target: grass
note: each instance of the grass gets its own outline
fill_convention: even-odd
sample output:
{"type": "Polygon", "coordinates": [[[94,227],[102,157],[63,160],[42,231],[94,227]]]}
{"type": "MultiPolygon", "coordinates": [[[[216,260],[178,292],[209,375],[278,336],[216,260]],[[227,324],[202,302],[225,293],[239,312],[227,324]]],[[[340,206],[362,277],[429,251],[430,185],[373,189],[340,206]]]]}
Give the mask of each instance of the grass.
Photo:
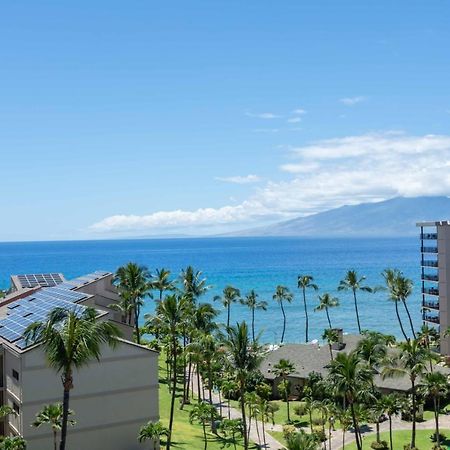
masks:
{"type": "MultiPolygon", "coordinates": [[[[180,389],[175,405],[172,442],[172,447],[175,449],[196,450],[204,448],[204,443],[202,426],[198,424],[191,424],[189,421],[189,413],[193,405],[185,405],[183,410],[179,410],[180,402],[179,402],[181,391],[180,389]]],[[[168,426],[169,420],[171,396],[166,383],[166,371],[162,364],[159,367],[159,376],[160,380],[159,387],[159,395],[160,419],[164,426],[168,426]]],[[[226,439],[209,432],[209,427],[207,427],[208,450],[217,450],[229,447],[234,450],[234,446],[230,439],[226,439]]],[[[235,448],[243,450],[242,439],[235,448]]],[[[162,357],[159,361],[163,361],[162,357]]],[[[251,446],[249,448],[257,448],[251,446]]]]}

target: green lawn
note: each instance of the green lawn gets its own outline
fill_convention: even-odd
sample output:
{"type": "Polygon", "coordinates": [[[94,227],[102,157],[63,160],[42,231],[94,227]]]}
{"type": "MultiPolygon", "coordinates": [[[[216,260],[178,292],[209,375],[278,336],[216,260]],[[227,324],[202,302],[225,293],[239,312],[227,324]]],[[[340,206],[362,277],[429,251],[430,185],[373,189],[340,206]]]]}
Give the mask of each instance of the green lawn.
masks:
{"type": "MultiPolygon", "coordinates": [[[[189,412],[193,406],[186,405],[183,410],[179,410],[179,398],[177,398],[175,408],[173,430],[173,448],[177,449],[194,450],[204,449],[203,431],[201,425],[193,424],[189,424],[189,412]]],[[[165,382],[165,368],[160,364],[159,370],[160,380],[159,388],[160,420],[166,426],[168,426],[170,410],[170,405],[171,397],[165,382]]],[[[208,449],[213,450],[221,450],[229,444],[229,448],[234,449],[233,444],[211,433],[208,433],[208,449]]],[[[239,442],[237,449],[243,450],[243,445],[239,442]]],[[[164,361],[161,357],[159,361],[164,361]]]]}

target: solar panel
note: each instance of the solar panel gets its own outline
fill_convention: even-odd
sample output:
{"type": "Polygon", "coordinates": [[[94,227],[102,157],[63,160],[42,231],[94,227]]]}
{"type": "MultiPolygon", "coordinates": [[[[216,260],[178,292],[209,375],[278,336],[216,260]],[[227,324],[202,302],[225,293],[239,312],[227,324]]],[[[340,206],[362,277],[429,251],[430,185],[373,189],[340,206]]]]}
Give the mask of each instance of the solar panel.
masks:
{"type": "Polygon", "coordinates": [[[39,286],[42,287],[46,287],[55,286],[63,282],[63,279],[60,274],[54,273],[48,273],[46,274],[22,274],[17,276],[22,288],[31,288],[39,286]]]}

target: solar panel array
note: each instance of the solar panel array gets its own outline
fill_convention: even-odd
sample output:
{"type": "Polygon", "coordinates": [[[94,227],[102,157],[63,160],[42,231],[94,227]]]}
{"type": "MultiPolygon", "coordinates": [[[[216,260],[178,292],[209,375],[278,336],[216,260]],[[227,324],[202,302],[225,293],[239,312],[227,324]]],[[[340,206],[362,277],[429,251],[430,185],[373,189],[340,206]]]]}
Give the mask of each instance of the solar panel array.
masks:
{"type": "Polygon", "coordinates": [[[18,275],[17,277],[20,283],[22,288],[32,288],[37,286],[46,287],[50,287],[55,286],[63,282],[61,275],[57,273],[50,273],[46,274],[28,274],[18,275]]]}
{"type": "MultiPolygon", "coordinates": [[[[81,292],[71,290],[60,286],[51,287],[40,290],[26,297],[16,301],[7,306],[7,317],[0,320],[0,337],[22,349],[26,348],[27,344],[23,338],[23,334],[26,329],[31,323],[45,320],[51,310],[58,307],[63,308],[74,308],[78,302],[89,297],[89,295],[81,292]]],[[[77,308],[81,311],[84,307],[78,304],[77,308]]]]}

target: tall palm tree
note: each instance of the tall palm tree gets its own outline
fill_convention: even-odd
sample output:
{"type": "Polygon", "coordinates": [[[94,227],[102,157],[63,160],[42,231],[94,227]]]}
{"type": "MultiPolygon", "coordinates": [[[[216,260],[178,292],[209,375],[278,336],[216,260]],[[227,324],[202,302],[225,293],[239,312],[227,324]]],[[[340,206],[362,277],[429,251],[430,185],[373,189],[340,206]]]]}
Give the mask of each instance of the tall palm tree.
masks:
{"type": "Polygon", "coordinates": [[[363,331],[363,338],[357,343],[356,352],[360,355],[361,359],[366,361],[370,367],[375,368],[381,364],[384,361],[388,354],[388,347],[395,344],[395,337],[390,335],[386,335],[382,333],[374,331],[363,331]]]}
{"type": "Polygon", "coordinates": [[[392,417],[400,413],[402,408],[403,401],[399,395],[395,393],[384,395],[381,398],[381,402],[384,412],[388,417],[389,425],[390,450],[393,450],[392,422],[392,417]]]}
{"type": "Polygon", "coordinates": [[[207,285],[207,279],[202,277],[203,275],[201,271],[196,271],[191,265],[181,271],[180,278],[183,288],[183,293],[193,301],[197,300],[201,296],[205,294],[212,286],[207,285]]]}
{"type": "Polygon", "coordinates": [[[281,377],[282,381],[285,383],[285,387],[284,391],[287,408],[287,419],[289,423],[290,421],[289,393],[288,376],[295,372],[295,366],[292,362],[287,359],[280,359],[278,363],[273,366],[273,372],[276,377],[281,377]]]}
{"type": "Polygon", "coordinates": [[[221,389],[223,394],[227,400],[228,412],[228,419],[231,419],[231,397],[237,393],[238,387],[237,383],[235,381],[231,380],[223,380],[222,384],[221,385],[221,389]]]}
{"type": "Polygon", "coordinates": [[[256,339],[255,336],[255,310],[262,310],[267,311],[267,301],[258,301],[258,294],[252,289],[245,297],[245,298],[241,300],[241,303],[247,306],[251,311],[251,318],[252,338],[254,343],[256,339]]]}
{"type": "MultiPolygon", "coordinates": [[[[36,420],[32,424],[32,426],[38,428],[42,425],[47,424],[51,426],[53,434],[54,444],[54,450],[57,450],[57,433],[62,429],[63,406],[61,403],[45,405],[43,409],[36,415],[36,420]]],[[[68,418],[68,425],[74,426],[76,421],[68,418]]],[[[69,410],[68,414],[69,416],[73,414],[73,411],[69,410]]]]}
{"type": "Polygon", "coordinates": [[[322,339],[327,341],[329,348],[330,355],[330,359],[332,360],[334,359],[332,349],[333,344],[337,343],[339,340],[339,335],[337,330],[336,329],[328,328],[329,329],[325,329],[322,335],[322,339]]]}
{"type": "Polygon", "coordinates": [[[217,417],[217,412],[214,406],[205,402],[200,402],[194,406],[191,410],[189,414],[189,419],[190,423],[194,423],[196,421],[202,425],[204,440],[204,450],[207,450],[207,443],[208,443],[206,431],[206,424],[210,421],[211,417],[217,417]]]}
{"type": "Polygon", "coordinates": [[[309,289],[316,291],[320,288],[313,282],[314,280],[313,276],[309,275],[298,275],[298,288],[302,290],[303,299],[305,316],[305,342],[309,342],[309,324],[308,311],[306,297],[306,290],[309,289]]]}
{"type": "Polygon", "coordinates": [[[183,298],[173,294],[166,297],[158,304],[157,311],[158,315],[171,344],[170,347],[172,367],[172,380],[171,399],[169,421],[169,431],[165,449],[170,450],[173,426],[174,413],[177,385],[177,359],[178,349],[179,327],[184,317],[184,305],[183,298]]]}
{"type": "Polygon", "coordinates": [[[121,334],[117,327],[110,322],[98,321],[96,311],[92,308],[82,308],[76,306],[72,309],[57,308],[50,312],[45,322],[33,322],[25,331],[24,335],[26,342],[40,343],[51,367],[60,373],[63,386],[63,409],[59,450],[65,450],[66,445],[70,392],[73,388],[73,371],[88,365],[91,361],[100,359],[102,346],[105,344],[113,348],[117,345],[117,339],[121,334]]]}
{"type": "Polygon", "coordinates": [[[159,292],[159,300],[162,300],[163,293],[169,291],[175,291],[175,282],[170,279],[171,271],[164,268],[156,269],[155,275],[152,276],[151,288],[159,292]]]}
{"type": "Polygon", "coordinates": [[[147,424],[143,425],[140,429],[138,437],[138,442],[144,442],[148,440],[153,444],[155,448],[159,444],[162,437],[167,437],[169,433],[169,429],[163,426],[161,422],[148,422],[147,424]]]}
{"type": "Polygon", "coordinates": [[[315,309],[315,311],[320,311],[325,310],[330,330],[332,326],[329,314],[329,309],[332,308],[339,306],[339,299],[335,297],[333,297],[328,293],[323,294],[323,295],[318,297],[319,299],[319,304],[315,309]]]}
{"type": "Polygon", "coordinates": [[[398,343],[398,352],[394,355],[383,369],[381,373],[383,378],[392,377],[399,377],[408,376],[411,384],[412,410],[412,421],[411,448],[415,447],[416,440],[417,390],[417,382],[425,373],[427,364],[430,358],[429,350],[419,345],[418,341],[414,339],[398,343]]]}
{"type": "Polygon", "coordinates": [[[247,389],[249,378],[259,366],[261,361],[260,351],[257,341],[250,341],[249,337],[247,323],[244,321],[235,326],[228,328],[228,335],[224,343],[224,347],[227,353],[230,368],[234,371],[235,377],[238,384],[242,420],[243,424],[244,450],[248,450],[249,442],[247,432],[247,425],[245,403],[245,394],[247,389]]]}
{"type": "Polygon", "coordinates": [[[366,278],[365,276],[359,276],[355,270],[348,270],[345,277],[343,280],[341,280],[337,290],[341,291],[351,291],[353,295],[354,304],[359,334],[361,334],[361,328],[358,307],[357,297],[356,292],[359,291],[369,292],[373,292],[373,289],[367,286],[362,285],[366,278]]]}
{"type": "Polygon", "coordinates": [[[285,332],[286,326],[286,316],[284,308],[283,301],[286,301],[287,303],[291,303],[293,299],[293,295],[289,290],[288,288],[284,286],[278,285],[275,293],[273,296],[273,300],[275,300],[280,305],[283,316],[283,327],[281,339],[281,343],[283,343],[284,339],[285,332]]]}
{"type": "MultiPolygon", "coordinates": [[[[439,345],[440,335],[436,328],[432,327],[427,324],[423,324],[420,329],[418,333],[418,340],[420,344],[430,351],[430,355],[434,354],[432,347],[439,345]]],[[[434,360],[430,359],[429,364],[429,368],[430,372],[433,372],[433,361],[434,360]]]]}
{"type": "Polygon", "coordinates": [[[240,290],[229,285],[223,289],[223,296],[215,296],[214,299],[216,301],[220,301],[227,310],[227,329],[230,325],[231,305],[239,300],[240,296],[240,290]]]}
{"type": "Polygon", "coordinates": [[[139,320],[141,307],[143,306],[144,298],[151,293],[150,273],[146,267],[132,262],[130,262],[125,265],[118,268],[115,275],[115,280],[118,289],[119,295],[127,298],[131,303],[134,316],[134,323],[136,338],[136,342],[140,345],[140,339],[139,320]]]}
{"type": "Polygon", "coordinates": [[[445,375],[439,372],[434,372],[432,373],[428,373],[426,374],[420,387],[421,394],[425,397],[430,397],[433,399],[435,426],[436,448],[440,448],[439,421],[440,404],[440,400],[448,395],[449,389],[447,378],[445,375]]]}
{"type": "Polygon", "coordinates": [[[329,377],[334,387],[336,393],[344,398],[345,402],[349,407],[351,412],[353,426],[355,434],[357,449],[362,450],[362,443],[359,428],[359,423],[357,413],[357,405],[360,400],[371,388],[373,381],[373,373],[366,363],[362,361],[356,352],[344,353],[346,352],[339,352],[329,366],[329,377]]]}

